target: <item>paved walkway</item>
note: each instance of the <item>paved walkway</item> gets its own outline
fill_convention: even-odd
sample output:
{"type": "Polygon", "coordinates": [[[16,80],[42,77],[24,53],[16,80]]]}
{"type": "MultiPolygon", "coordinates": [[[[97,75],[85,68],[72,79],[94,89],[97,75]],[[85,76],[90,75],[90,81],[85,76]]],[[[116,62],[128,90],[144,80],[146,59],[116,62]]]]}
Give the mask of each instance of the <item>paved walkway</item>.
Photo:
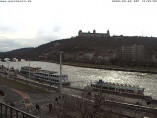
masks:
{"type": "Polygon", "coordinates": [[[31,113],[35,111],[35,109],[30,100],[30,98],[28,94],[21,91],[17,90],[13,88],[10,89],[21,95],[24,101],[24,104],[27,110],[27,112],[30,112],[31,113]]]}
{"type": "Polygon", "coordinates": [[[5,95],[4,97],[0,96],[0,101],[4,102],[5,103],[10,105],[11,102],[14,103],[15,107],[23,111],[28,112],[31,114],[38,116],[40,118],[56,118],[54,111],[53,112],[49,112],[49,108],[48,107],[49,103],[56,104],[55,100],[56,96],[60,95],[57,93],[59,92],[52,91],[52,93],[50,94],[39,94],[33,93],[33,91],[30,93],[25,93],[16,89],[12,88],[9,87],[5,85],[0,83],[0,89],[4,91],[5,95]],[[35,108],[34,106],[38,103],[40,107],[40,111],[38,112],[35,108]]]}

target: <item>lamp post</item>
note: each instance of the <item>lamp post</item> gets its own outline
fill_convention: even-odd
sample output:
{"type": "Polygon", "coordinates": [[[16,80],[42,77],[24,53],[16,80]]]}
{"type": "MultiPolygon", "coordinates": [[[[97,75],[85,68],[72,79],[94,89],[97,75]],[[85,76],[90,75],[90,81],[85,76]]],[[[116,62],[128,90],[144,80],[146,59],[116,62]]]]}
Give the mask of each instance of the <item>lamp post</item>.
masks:
{"type": "Polygon", "coordinates": [[[9,80],[9,60],[7,60],[8,65],[8,69],[7,73],[8,73],[7,77],[9,80]]]}
{"type": "Polygon", "coordinates": [[[20,61],[17,60],[18,64],[18,74],[20,71],[19,65],[20,61]]]}
{"type": "Polygon", "coordinates": [[[2,69],[1,61],[2,62],[0,58],[0,65],[2,69]]]}
{"type": "Polygon", "coordinates": [[[61,50],[60,55],[60,96],[62,100],[62,54],[63,52],[61,50]]]}
{"type": "Polygon", "coordinates": [[[30,59],[29,61],[29,80],[30,78],[30,59]]]}

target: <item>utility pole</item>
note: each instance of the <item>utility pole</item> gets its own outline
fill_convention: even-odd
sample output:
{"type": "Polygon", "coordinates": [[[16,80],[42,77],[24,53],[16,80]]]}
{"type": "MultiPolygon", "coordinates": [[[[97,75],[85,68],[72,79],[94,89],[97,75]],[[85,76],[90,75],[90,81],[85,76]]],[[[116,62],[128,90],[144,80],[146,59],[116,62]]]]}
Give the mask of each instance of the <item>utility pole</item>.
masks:
{"type": "Polygon", "coordinates": [[[30,59],[29,61],[29,80],[30,78],[30,59]]]}
{"type": "Polygon", "coordinates": [[[9,60],[7,60],[8,66],[8,72],[7,70],[8,74],[7,77],[9,80],[9,60]]]}
{"type": "Polygon", "coordinates": [[[61,50],[60,55],[60,95],[62,101],[62,54],[63,52],[61,50]]]}
{"type": "Polygon", "coordinates": [[[3,65],[2,67],[1,63],[2,62],[0,58],[0,65],[2,69],[3,65]]]}

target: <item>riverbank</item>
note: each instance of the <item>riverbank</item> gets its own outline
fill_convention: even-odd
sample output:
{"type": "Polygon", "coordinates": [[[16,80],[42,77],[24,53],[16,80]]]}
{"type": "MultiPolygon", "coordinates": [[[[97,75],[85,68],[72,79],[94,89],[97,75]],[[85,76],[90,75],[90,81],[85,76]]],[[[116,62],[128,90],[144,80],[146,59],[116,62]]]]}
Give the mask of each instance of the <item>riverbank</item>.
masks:
{"type": "Polygon", "coordinates": [[[33,91],[35,93],[39,93],[37,94],[41,93],[44,94],[42,93],[46,94],[50,94],[50,92],[43,89],[37,87],[31,86],[29,84],[16,81],[17,80],[10,79],[6,79],[5,75],[4,78],[2,74],[0,74],[0,83],[5,85],[11,88],[12,88],[22,91],[32,92],[33,91]]]}
{"type": "MultiPolygon", "coordinates": [[[[66,65],[80,67],[89,68],[100,69],[111,70],[120,71],[135,72],[148,73],[157,74],[157,69],[152,67],[144,67],[146,68],[142,67],[144,68],[140,67],[133,67],[135,68],[131,67],[123,67],[108,65],[99,65],[91,64],[79,63],[67,62],[63,62],[63,65],[66,65]]],[[[55,63],[57,62],[53,62],[51,63],[55,63]]]]}

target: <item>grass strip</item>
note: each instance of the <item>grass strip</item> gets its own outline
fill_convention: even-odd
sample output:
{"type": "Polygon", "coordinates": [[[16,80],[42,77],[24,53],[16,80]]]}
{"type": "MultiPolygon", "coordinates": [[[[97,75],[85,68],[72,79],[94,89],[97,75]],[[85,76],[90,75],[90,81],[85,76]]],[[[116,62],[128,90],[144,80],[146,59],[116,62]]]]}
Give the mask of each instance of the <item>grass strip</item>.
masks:
{"type": "Polygon", "coordinates": [[[34,93],[32,92],[37,93],[44,93],[49,94],[51,93],[47,90],[41,88],[35,87],[32,86],[27,84],[28,83],[23,83],[10,79],[6,79],[8,78],[2,77],[0,75],[0,83],[6,84],[5,85],[15,89],[16,89],[23,91],[30,92],[34,93]]]}

